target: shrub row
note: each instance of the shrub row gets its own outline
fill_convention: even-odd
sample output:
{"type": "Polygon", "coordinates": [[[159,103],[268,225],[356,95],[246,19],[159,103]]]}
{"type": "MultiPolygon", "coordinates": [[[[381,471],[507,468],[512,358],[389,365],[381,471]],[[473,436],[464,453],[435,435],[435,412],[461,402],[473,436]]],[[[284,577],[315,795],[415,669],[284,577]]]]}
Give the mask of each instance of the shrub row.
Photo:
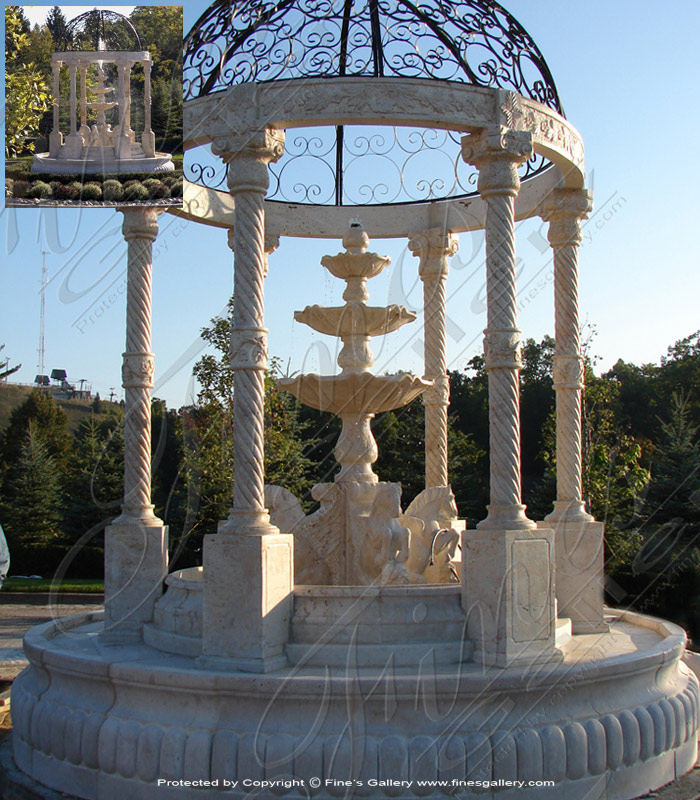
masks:
{"type": "Polygon", "coordinates": [[[84,184],[74,180],[68,183],[57,180],[46,181],[42,180],[35,180],[31,182],[25,180],[5,178],[5,195],[21,198],[102,201],[140,201],[182,197],[183,189],[182,177],[166,176],[166,179],[148,178],[142,181],[131,179],[122,183],[115,179],[108,179],[102,182],[92,181],[84,184]]]}

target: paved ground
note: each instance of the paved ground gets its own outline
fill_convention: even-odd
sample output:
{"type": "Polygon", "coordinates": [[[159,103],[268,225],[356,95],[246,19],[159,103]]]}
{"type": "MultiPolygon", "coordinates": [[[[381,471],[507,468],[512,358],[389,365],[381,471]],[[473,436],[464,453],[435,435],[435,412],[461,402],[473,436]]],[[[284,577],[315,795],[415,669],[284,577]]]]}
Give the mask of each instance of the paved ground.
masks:
{"type": "MultiPolygon", "coordinates": [[[[57,608],[44,603],[28,602],[26,597],[21,598],[23,602],[18,603],[12,602],[11,595],[0,595],[0,740],[11,730],[10,713],[1,705],[3,697],[7,695],[11,681],[27,664],[22,651],[22,637],[28,628],[56,618],[100,609],[101,605],[94,602],[94,598],[85,598],[88,602],[77,602],[74,595],[65,603],[60,600],[57,608]]],[[[655,800],[700,800],[700,767],[696,767],[692,772],[670,785],[644,797],[655,800]]],[[[39,796],[29,794],[25,797],[35,797],[39,800],[39,796]]]]}
{"type": "Polygon", "coordinates": [[[48,597],[42,595],[43,603],[28,602],[26,596],[22,596],[19,603],[15,602],[11,594],[0,595],[0,682],[11,680],[28,664],[22,650],[22,638],[29,628],[49,621],[57,617],[64,617],[99,609],[101,605],[94,602],[95,597],[86,598],[89,602],[77,602],[74,594],[65,602],[59,598],[57,606],[48,605],[48,597]]]}

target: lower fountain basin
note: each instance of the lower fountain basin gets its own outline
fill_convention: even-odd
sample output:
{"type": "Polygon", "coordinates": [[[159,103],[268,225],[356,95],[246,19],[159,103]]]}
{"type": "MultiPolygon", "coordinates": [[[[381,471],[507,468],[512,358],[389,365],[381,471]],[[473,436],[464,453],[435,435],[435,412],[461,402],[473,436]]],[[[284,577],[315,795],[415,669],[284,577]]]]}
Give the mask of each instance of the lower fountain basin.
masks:
{"type": "Polygon", "coordinates": [[[698,682],[680,660],[686,640],[683,631],[670,623],[627,612],[613,612],[610,633],[572,636],[561,662],[529,668],[486,668],[473,664],[441,665],[426,659],[419,667],[362,667],[349,660],[342,669],[296,666],[263,675],[201,668],[196,658],[160,652],[144,644],[103,645],[98,637],[103,625],[98,614],[85,614],[35,627],[24,638],[30,666],[15,680],[12,692],[13,734],[0,748],[0,782],[16,779],[45,792],[42,785],[87,800],[199,800],[210,793],[192,781],[217,781],[215,795],[232,799],[281,793],[290,798],[368,797],[372,799],[458,796],[495,800],[631,800],[665,784],[692,768],[697,755],[698,682]],[[273,789],[262,781],[285,781],[273,789]]]}
{"type": "Polygon", "coordinates": [[[113,157],[91,161],[84,159],[51,158],[48,152],[35,155],[30,172],[35,173],[58,174],[69,174],[74,173],[78,176],[83,175],[119,173],[158,172],[173,171],[175,167],[171,154],[157,152],[154,157],[145,157],[117,159],[113,157]]]}

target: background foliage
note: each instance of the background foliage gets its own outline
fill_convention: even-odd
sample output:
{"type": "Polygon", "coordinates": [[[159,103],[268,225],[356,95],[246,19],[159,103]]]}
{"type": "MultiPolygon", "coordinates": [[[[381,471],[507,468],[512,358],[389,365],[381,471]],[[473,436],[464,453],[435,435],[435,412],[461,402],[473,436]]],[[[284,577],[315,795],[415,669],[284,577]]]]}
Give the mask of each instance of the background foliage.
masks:
{"type": "MultiPolygon", "coordinates": [[[[700,336],[699,331],[671,346],[659,364],[634,365],[619,361],[603,375],[595,374],[595,356],[588,355],[584,399],[584,497],[590,511],[606,525],[606,567],[610,602],[677,620],[700,642],[700,336]]],[[[75,542],[82,542],[67,577],[100,578],[102,567],[102,532],[106,523],[119,512],[122,488],[123,408],[97,399],[68,425],[66,414],[51,396],[35,390],[22,404],[16,404],[0,436],[0,517],[12,550],[14,573],[50,575],[75,542]]],[[[225,318],[214,319],[201,333],[210,348],[193,369],[201,391],[193,405],[175,410],[153,400],[153,495],[157,514],[170,525],[172,568],[201,564],[203,534],[213,532],[230,507],[233,475],[233,380],[226,360],[233,304],[225,318]]],[[[309,511],[314,506],[309,491],[316,482],[331,481],[338,469],[332,454],[340,428],[338,419],[299,405],[292,397],[274,387],[281,368],[273,358],[266,385],[266,480],[289,488],[309,511]]],[[[449,440],[451,481],[461,513],[471,528],[485,516],[488,499],[488,381],[482,357],[477,356],[452,374],[449,440]]],[[[556,489],[555,404],[551,373],[554,342],[548,336],[540,342],[529,340],[524,344],[521,389],[523,495],[531,518],[540,520],[550,512],[556,489]]],[[[404,507],[422,489],[424,480],[423,407],[419,399],[406,407],[377,416],[372,425],[381,453],[375,468],[381,479],[402,482],[404,507]]]]}

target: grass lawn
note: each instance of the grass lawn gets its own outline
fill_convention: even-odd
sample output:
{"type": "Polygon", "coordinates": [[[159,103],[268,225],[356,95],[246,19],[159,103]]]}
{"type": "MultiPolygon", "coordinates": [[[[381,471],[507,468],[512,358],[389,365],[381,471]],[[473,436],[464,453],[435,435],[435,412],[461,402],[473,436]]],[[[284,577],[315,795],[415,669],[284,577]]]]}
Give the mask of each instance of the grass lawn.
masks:
{"type": "MultiPolygon", "coordinates": [[[[50,592],[52,585],[52,580],[48,578],[42,579],[21,578],[11,576],[6,579],[2,592],[50,592]]],[[[104,593],[104,581],[99,579],[65,579],[53,588],[59,592],[94,593],[104,593]]]]}

